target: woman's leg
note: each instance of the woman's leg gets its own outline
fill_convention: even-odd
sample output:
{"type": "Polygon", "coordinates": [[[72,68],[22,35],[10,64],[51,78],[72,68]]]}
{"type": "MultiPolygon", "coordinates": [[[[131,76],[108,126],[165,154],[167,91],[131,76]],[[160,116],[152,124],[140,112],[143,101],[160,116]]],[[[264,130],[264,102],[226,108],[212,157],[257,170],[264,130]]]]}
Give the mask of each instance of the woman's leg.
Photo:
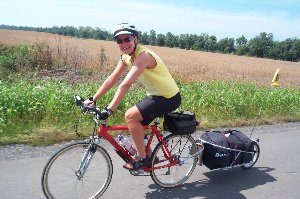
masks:
{"type": "Polygon", "coordinates": [[[144,158],[146,157],[146,153],[144,143],[144,129],[142,124],[143,118],[140,112],[136,106],[132,106],[126,113],[125,116],[125,120],[127,124],[135,145],[136,146],[137,154],[138,155],[142,158],[144,158]]]}
{"type": "MultiPolygon", "coordinates": [[[[140,102],[135,106],[131,107],[125,114],[125,120],[128,126],[130,132],[134,141],[137,151],[137,155],[144,159],[146,155],[150,157],[151,155],[151,150],[148,151],[148,154],[146,154],[144,142],[144,129],[143,125],[147,125],[151,123],[156,117],[166,114],[174,110],[181,104],[181,99],[180,92],[170,99],[159,96],[149,96],[140,102]]],[[[132,165],[128,164],[124,165],[126,169],[127,168],[132,168],[132,165]]]]}

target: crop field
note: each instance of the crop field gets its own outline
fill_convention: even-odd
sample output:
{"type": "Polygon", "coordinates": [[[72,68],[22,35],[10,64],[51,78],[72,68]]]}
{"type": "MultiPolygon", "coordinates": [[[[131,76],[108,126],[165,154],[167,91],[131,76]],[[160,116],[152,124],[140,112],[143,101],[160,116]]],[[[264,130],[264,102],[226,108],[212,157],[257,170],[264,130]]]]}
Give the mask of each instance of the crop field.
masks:
{"type": "MultiPolygon", "coordinates": [[[[223,54],[163,47],[151,46],[147,46],[152,50],[158,54],[166,64],[175,78],[183,82],[197,82],[213,80],[239,81],[256,83],[265,86],[269,86],[273,77],[275,70],[280,67],[280,81],[282,87],[300,87],[300,63],[250,57],[223,54]]],[[[104,70],[113,68],[119,58],[120,54],[117,44],[112,41],[100,41],[74,38],[47,33],[42,33],[26,31],[6,30],[0,30],[0,43],[10,46],[14,46],[22,44],[44,43],[50,47],[51,51],[62,54],[73,66],[95,68],[100,70],[104,70]]]]}

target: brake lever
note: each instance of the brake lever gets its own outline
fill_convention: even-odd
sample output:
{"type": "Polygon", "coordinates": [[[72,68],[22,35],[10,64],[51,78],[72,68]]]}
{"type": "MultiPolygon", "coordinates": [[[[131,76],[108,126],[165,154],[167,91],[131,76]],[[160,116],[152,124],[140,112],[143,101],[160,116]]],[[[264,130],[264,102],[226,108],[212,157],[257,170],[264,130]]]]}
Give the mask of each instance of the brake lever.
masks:
{"type": "Polygon", "coordinates": [[[102,113],[101,115],[101,111],[97,106],[96,108],[95,104],[92,106],[88,105],[90,104],[85,104],[84,101],[84,99],[77,95],[75,95],[74,98],[77,106],[79,106],[83,113],[83,114],[87,114],[89,110],[90,111],[91,111],[93,115],[94,115],[96,119],[101,120],[103,120],[102,113]]]}
{"type": "Polygon", "coordinates": [[[92,112],[94,115],[98,115],[100,118],[101,113],[100,109],[98,107],[87,105],[89,106],[84,106],[85,109],[92,112]]]}

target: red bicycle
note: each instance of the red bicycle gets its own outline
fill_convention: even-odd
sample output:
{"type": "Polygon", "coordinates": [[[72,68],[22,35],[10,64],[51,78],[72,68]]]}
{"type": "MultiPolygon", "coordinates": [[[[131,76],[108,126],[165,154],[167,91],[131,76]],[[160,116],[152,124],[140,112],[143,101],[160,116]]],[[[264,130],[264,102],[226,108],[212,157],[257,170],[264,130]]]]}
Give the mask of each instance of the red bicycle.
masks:
{"type": "MultiPolygon", "coordinates": [[[[92,118],[97,127],[91,136],[85,141],[73,143],[62,148],[53,155],[46,164],[42,174],[42,178],[41,182],[44,195],[48,198],[81,198],[97,198],[101,197],[108,187],[112,178],[113,172],[113,165],[110,156],[107,151],[102,145],[103,140],[107,140],[112,146],[120,157],[126,162],[132,161],[133,159],[128,150],[118,143],[109,133],[111,131],[128,131],[128,126],[106,126],[106,120],[101,120],[101,114],[100,109],[96,107],[86,106],[83,99],[79,96],[75,96],[75,101],[85,115],[92,114],[92,118]]],[[[155,137],[158,142],[153,151],[151,157],[151,163],[150,167],[143,167],[137,171],[129,171],[133,175],[140,175],[141,173],[148,172],[155,183],[162,187],[167,188],[178,186],[185,182],[191,175],[198,161],[198,152],[195,141],[191,135],[180,135],[169,133],[163,138],[159,125],[159,118],[156,118],[154,124],[143,127],[151,131],[146,148],[147,155],[151,150],[151,144],[155,137]]]]}

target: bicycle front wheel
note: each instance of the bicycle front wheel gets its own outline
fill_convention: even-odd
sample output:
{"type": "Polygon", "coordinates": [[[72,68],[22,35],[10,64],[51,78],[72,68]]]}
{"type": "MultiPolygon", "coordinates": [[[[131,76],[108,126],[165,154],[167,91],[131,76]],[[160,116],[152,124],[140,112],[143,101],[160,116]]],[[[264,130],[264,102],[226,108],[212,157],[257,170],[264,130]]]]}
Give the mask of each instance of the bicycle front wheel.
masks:
{"type": "MultiPolygon", "coordinates": [[[[198,160],[198,156],[194,154],[197,153],[195,140],[189,135],[174,135],[172,134],[165,137],[164,139],[166,143],[167,147],[171,153],[172,157],[176,160],[176,165],[168,167],[156,169],[151,171],[150,174],[153,181],[160,186],[166,188],[170,188],[178,186],[187,180],[190,176],[194,170],[198,160]]],[[[153,151],[152,158],[152,167],[161,167],[165,166],[170,163],[170,157],[166,156],[166,151],[162,143],[159,143],[153,151]]]]}
{"type": "Polygon", "coordinates": [[[47,163],[43,171],[42,178],[42,188],[45,196],[52,199],[55,198],[61,199],[68,198],[76,199],[95,198],[99,198],[106,190],[111,180],[113,171],[112,162],[110,157],[105,149],[97,145],[92,152],[92,156],[89,154],[91,153],[88,149],[91,143],[74,143],[63,148],[53,155],[47,163]],[[87,157],[91,159],[85,171],[84,175],[79,176],[78,171],[81,166],[82,169],[83,160],[87,161],[87,157]]]}

